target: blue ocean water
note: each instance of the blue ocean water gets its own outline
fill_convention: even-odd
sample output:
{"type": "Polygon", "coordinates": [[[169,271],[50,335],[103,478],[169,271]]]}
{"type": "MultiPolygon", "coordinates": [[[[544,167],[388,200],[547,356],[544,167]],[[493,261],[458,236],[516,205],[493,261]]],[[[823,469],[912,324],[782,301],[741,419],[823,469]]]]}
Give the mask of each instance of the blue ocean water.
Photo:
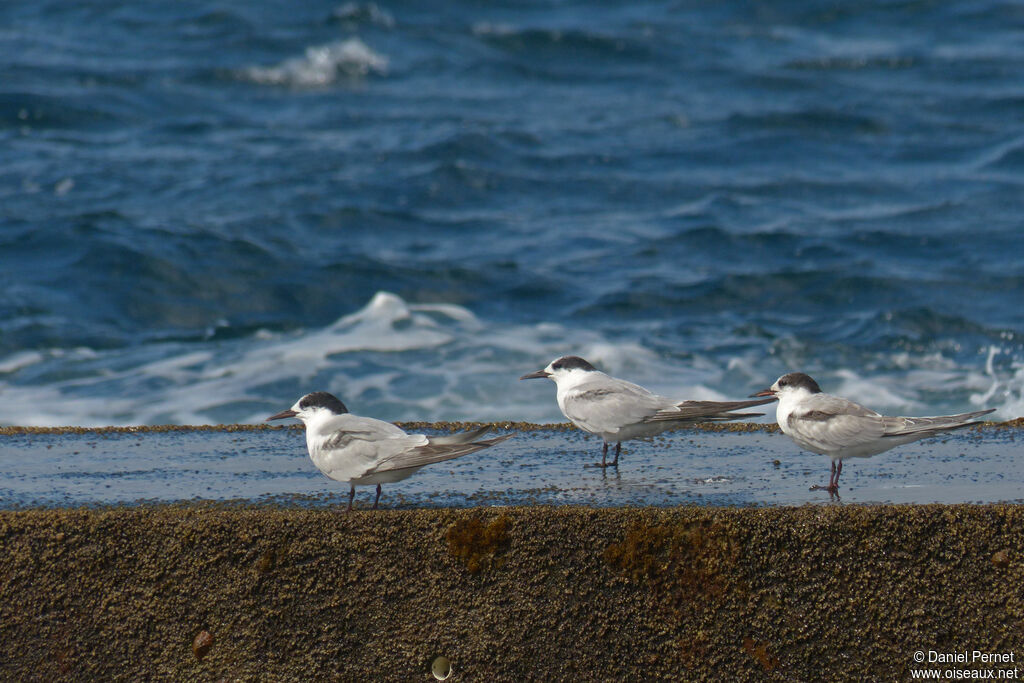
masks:
{"type": "Polygon", "coordinates": [[[826,388],[886,411],[926,414],[988,406],[1002,419],[1024,415],[1024,5],[1002,2],[557,2],[342,2],[41,0],[0,6],[0,425],[79,425],[256,422],[315,388],[333,391],[357,412],[391,420],[560,420],[550,383],[515,381],[563,353],[581,354],[607,371],[681,398],[732,398],[763,388],[786,370],[806,370],[826,388]]]}

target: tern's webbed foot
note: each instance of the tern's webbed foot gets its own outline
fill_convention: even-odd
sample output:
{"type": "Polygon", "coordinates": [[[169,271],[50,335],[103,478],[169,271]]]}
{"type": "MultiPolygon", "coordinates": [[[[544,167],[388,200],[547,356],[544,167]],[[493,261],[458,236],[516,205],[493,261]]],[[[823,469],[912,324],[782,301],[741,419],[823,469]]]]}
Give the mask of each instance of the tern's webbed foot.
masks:
{"type": "Polygon", "coordinates": [[[601,468],[603,469],[608,468],[618,468],[618,462],[612,462],[610,463],[606,462],[598,462],[590,464],[584,465],[584,467],[588,467],[601,468]]]}

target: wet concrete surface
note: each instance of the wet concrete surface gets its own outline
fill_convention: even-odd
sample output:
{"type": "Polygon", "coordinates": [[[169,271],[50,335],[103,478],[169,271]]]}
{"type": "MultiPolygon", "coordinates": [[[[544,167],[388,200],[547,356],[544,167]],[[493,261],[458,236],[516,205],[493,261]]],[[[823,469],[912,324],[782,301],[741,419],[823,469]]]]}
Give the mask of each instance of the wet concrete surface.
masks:
{"type": "MultiPolygon", "coordinates": [[[[564,426],[517,425],[518,436],[499,445],[452,461],[429,466],[403,482],[384,486],[382,505],[389,508],[458,507],[505,505],[668,506],[686,504],[718,506],[785,505],[832,502],[827,493],[807,489],[828,480],[829,459],[800,450],[786,437],[761,425],[732,425],[726,430],[688,430],[625,444],[619,467],[602,470],[591,465],[600,460],[600,440],[564,426]]],[[[205,500],[284,504],[317,507],[344,504],[348,485],[329,480],[318,472],[306,454],[303,432],[299,428],[257,429],[236,426],[227,428],[164,428],[128,430],[4,430],[0,435],[0,508],[125,504],[205,500]]],[[[838,501],[846,503],[978,503],[1024,500],[1024,430],[1019,426],[999,428],[987,425],[900,447],[872,458],[845,461],[838,501]]],[[[367,506],[372,499],[371,487],[357,489],[357,505],[367,506]]]]}

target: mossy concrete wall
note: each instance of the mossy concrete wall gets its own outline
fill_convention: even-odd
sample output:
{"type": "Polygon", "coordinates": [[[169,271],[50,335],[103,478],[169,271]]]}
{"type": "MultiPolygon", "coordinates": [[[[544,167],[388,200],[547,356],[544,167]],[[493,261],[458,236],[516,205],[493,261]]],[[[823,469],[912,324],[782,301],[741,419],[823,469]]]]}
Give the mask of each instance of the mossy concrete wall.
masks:
{"type": "Polygon", "coordinates": [[[453,681],[532,680],[905,680],[917,650],[1024,652],[1024,508],[1010,505],[866,507],[607,509],[537,507],[360,512],[347,515],[325,510],[177,506],[99,510],[31,510],[0,513],[0,678],[7,680],[321,680],[430,681],[430,661],[442,654],[453,662],[453,681]],[[205,630],[211,638],[201,660],[193,650],[194,639],[205,630]]]}

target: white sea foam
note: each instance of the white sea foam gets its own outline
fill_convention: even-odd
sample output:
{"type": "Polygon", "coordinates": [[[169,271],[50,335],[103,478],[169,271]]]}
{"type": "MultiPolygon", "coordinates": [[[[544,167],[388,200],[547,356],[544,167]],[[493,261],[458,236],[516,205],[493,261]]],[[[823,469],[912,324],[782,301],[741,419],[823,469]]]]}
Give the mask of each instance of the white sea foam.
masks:
{"type": "Polygon", "coordinates": [[[388,11],[383,9],[373,2],[362,4],[354,2],[346,2],[335,9],[332,13],[332,17],[337,20],[348,23],[357,24],[363,21],[367,21],[372,24],[386,28],[393,28],[395,24],[394,16],[388,11]]]}
{"type": "MultiPolygon", "coordinates": [[[[380,292],[362,309],[342,317],[325,328],[284,334],[263,331],[245,339],[130,351],[106,352],[100,363],[78,354],[64,360],[61,371],[72,378],[34,386],[0,382],[0,423],[38,426],[176,423],[199,424],[229,421],[256,422],[307,392],[320,389],[335,392],[356,411],[392,419],[511,420],[564,421],[554,402],[554,388],[547,382],[519,383],[517,378],[568,352],[582,355],[608,371],[646,384],[657,391],[688,398],[724,398],[708,386],[718,378],[712,364],[700,369],[671,363],[635,342],[614,343],[592,330],[574,330],[552,322],[533,325],[486,325],[465,307],[448,304],[410,304],[390,293],[380,292]],[[103,369],[86,372],[82,367],[88,362],[103,369]]],[[[47,360],[27,357],[6,359],[10,368],[47,360]]]]}
{"type": "Polygon", "coordinates": [[[374,51],[358,38],[351,38],[324,45],[307,47],[302,56],[290,58],[275,66],[267,67],[250,67],[243,70],[242,76],[259,84],[278,85],[297,87],[318,87],[328,85],[342,78],[362,77],[371,74],[386,74],[388,58],[374,51]]]}
{"type": "MultiPolygon", "coordinates": [[[[766,359],[756,350],[726,358],[698,353],[683,362],[656,352],[639,341],[613,339],[599,331],[549,322],[530,324],[492,324],[479,319],[467,308],[451,304],[410,304],[394,294],[379,292],[360,310],[344,315],[327,327],[283,333],[262,330],[242,339],[156,345],[98,352],[82,348],[21,352],[0,360],[0,423],[33,426],[71,425],[88,426],[175,423],[258,422],[312,390],[328,390],[340,396],[353,411],[392,420],[462,420],[562,422],[550,381],[518,382],[518,376],[545,366],[552,358],[571,353],[585,357],[606,372],[641,384],[659,393],[683,399],[725,400],[741,397],[774,381],[777,359],[766,359]]],[[[888,361],[898,372],[861,374],[842,368],[821,379],[825,389],[882,411],[935,413],[924,396],[929,392],[953,392],[977,405],[999,408],[998,418],[1011,418],[1024,414],[1024,366],[993,350],[984,371],[959,368],[938,357],[901,358],[897,353],[888,361]]],[[[763,421],[774,420],[774,410],[768,405],[763,421]]]]}
{"type": "Polygon", "coordinates": [[[1004,368],[997,368],[996,359],[1002,354],[1008,355],[1009,351],[993,345],[989,350],[985,365],[984,377],[975,376],[975,387],[984,382],[988,384],[984,391],[977,391],[971,394],[970,401],[980,407],[994,407],[998,409],[990,419],[1002,419],[1006,420],[1024,416],[1024,364],[1020,360],[1011,358],[1004,368]]]}
{"type": "Polygon", "coordinates": [[[828,393],[850,398],[880,412],[891,412],[895,409],[908,410],[915,412],[921,410],[925,407],[911,396],[898,392],[896,386],[889,386],[883,379],[875,377],[863,377],[850,369],[840,369],[835,374],[839,381],[838,385],[828,391],[828,393]]]}
{"type": "Polygon", "coordinates": [[[36,351],[25,351],[18,352],[0,360],[0,374],[11,373],[34,364],[41,362],[44,358],[43,354],[36,351]]]}

